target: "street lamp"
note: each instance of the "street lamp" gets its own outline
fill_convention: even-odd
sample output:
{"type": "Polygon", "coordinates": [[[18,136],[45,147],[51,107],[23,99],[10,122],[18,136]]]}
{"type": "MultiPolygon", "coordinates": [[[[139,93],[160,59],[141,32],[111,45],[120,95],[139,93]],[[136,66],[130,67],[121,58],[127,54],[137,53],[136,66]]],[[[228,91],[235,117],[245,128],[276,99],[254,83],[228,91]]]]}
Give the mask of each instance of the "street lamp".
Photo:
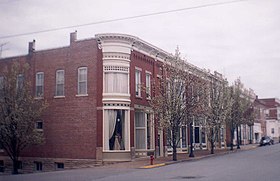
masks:
{"type": "Polygon", "coordinates": [[[190,126],[190,150],[189,157],[194,157],[193,148],[193,121],[191,121],[190,126]]]}

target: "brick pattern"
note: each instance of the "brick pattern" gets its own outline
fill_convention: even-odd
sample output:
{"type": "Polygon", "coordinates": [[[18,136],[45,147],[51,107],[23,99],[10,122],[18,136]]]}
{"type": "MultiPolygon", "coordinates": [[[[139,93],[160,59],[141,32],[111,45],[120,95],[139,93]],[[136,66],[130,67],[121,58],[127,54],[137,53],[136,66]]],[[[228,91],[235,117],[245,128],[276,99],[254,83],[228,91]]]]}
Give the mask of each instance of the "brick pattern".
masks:
{"type": "MultiPolygon", "coordinates": [[[[64,169],[69,169],[86,168],[102,166],[104,164],[100,161],[96,161],[95,159],[75,159],[63,158],[65,159],[60,158],[54,159],[56,158],[49,158],[29,157],[23,157],[19,160],[22,161],[22,169],[18,169],[20,173],[25,173],[42,172],[53,171],[64,170],[62,169],[57,169],[56,167],[56,163],[63,163],[64,165],[64,169]],[[37,171],[36,169],[35,162],[41,162],[42,164],[42,171],[37,171]]],[[[0,172],[0,176],[2,174],[10,174],[12,171],[12,161],[7,157],[0,157],[0,160],[4,160],[4,172],[0,172]]]]}
{"type": "Polygon", "coordinates": [[[59,48],[33,52],[25,56],[14,57],[5,59],[0,61],[0,73],[13,62],[17,61],[23,63],[25,62],[30,64],[29,78],[33,86],[34,93],[35,95],[35,76],[37,72],[44,72],[44,98],[48,103],[48,107],[43,116],[42,115],[43,125],[43,132],[45,136],[45,143],[42,145],[29,148],[24,151],[22,155],[24,157],[61,158],[82,159],[95,159],[96,155],[96,123],[97,117],[96,113],[97,97],[97,66],[98,62],[97,55],[98,47],[95,39],[87,39],[89,40],[73,41],[70,46],[59,48]],[[78,67],[88,67],[88,96],[77,96],[78,88],[78,67]],[[63,69],[65,72],[65,97],[55,98],[55,82],[56,70],[63,69]]]}

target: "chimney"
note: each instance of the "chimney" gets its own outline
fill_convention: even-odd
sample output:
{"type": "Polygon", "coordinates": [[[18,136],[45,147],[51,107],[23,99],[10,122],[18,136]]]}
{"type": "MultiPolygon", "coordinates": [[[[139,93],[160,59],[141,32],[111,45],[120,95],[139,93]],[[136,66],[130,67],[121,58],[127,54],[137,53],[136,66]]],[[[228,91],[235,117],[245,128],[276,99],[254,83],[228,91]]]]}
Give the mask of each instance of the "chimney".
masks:
{"type": "Polygon", "coordinates": [[[35,40],[31,41],[33,42],[29,42],[28,53],[31,54],[35,51],[35,40]]]}
{"type": "Polygon", "coordinates": [[[77,40],[77,30],[74,32],[70,33],[70,44],[71,44],[77,40]]]}

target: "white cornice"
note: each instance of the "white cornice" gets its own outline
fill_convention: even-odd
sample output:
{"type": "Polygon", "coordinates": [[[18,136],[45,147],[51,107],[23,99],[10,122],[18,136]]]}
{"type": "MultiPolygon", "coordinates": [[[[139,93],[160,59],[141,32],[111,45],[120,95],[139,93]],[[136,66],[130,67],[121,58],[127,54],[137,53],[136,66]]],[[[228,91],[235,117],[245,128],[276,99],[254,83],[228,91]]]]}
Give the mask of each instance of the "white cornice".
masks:
{"type": "Polygon", "coordinates": [[[155,59],[163,62],[164,61],[173,59],[173,58],[172,54],[169,53],[135,36],[124,34],[107,33],[105,34],[99,34],[95,35],[96,38],[100,46],[102,47],[102,45],[110,43],[118,43],[125,44],[130,46],[131,51],[135,50],[140,52],[155,59]]]}
{"type": "MultiPolygon", "coordinates": [[[[100,48],[107,45],[114,45],[124,46],[132,51],[135,50],[146,55],[151,57],[155,59],[155,61],[159,61],[167,63],[171,64],[170,63],[175,57],[171,54],[139,38],[138,37],[126,34],[110,33],[106,33],[102,34],[96,34],[95,37],[98,43],[100,48]]],[[[206,71],[205,69],[202,69],[188,62],[185,62],[187,65],[198,73],[202,73],[206,74],[211,77],[221,80],[224,80],[224,77],[218,77],[211,73],[206,71]]]]}

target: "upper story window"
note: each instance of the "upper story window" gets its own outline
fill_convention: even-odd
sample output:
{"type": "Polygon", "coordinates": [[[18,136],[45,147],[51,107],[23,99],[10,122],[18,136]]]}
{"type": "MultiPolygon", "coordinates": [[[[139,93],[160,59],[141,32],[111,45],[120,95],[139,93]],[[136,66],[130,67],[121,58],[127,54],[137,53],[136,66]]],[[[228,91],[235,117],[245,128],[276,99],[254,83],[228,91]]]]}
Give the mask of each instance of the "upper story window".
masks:
{"type": "Polygon", "coordinates": [[[83,95],[87,94],[87,67],[82,67],[78,69],[78,93],[79,95],[83,95]]]}
{"type": "Polygon", "coordinates": [[[22,74],[18,74],[17,78],[16,87],[19,91],[20,90],[23,89],[24,79],[24,75],[22,74]]]}
{"type": "Polygon", "coordinates": [[[148,72],[146,72],[146,95],[149,100],[151,97],[151,74],[148,72]]]}
{"type": "Polygon", "coordinates": [[[115,93],[128,94],[129,92],[129,81],[128,83],[129,78],[128,73],[129,73],[129,69],[128,67],[120,66],[104,66],[104,92],[107,93],[115,93]]]}
{"type": "Polygon", "coordinates": [[[40,72],[36,73],[36,97],[43,97],[44,93],[44,72],[40,72]]]}
{"type": "Polygon", "coordinates": [[[55,96],[64,96],[64,70],[57,70],[56,73],[56,89],[55,96]]]}
{"type": "Polygon", "coordinates": [[[141,70],[137,69],[135,71],[135,94],[137,97],[141,97],[141,70]]]}

